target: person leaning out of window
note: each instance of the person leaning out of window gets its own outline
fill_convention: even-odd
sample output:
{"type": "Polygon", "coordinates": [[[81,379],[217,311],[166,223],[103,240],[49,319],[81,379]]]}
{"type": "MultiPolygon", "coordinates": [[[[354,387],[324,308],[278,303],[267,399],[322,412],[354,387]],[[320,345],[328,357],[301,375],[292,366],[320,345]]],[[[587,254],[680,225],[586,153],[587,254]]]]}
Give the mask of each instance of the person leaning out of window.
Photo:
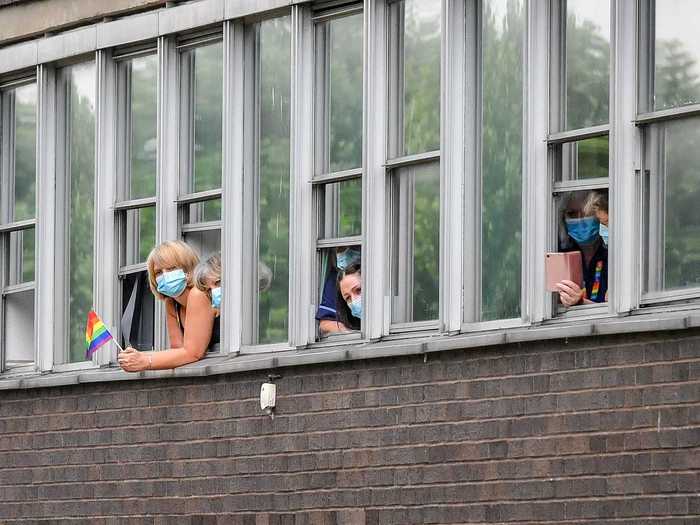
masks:
{"type": "Polygon", "coordinates": [[[118,355],[118,363],[125,371],[134,372],[152,369],[170,369],[197,361],[203,357],[208,349],[219,342],[219,318],[208,294],[194,287],[194,271],[199,261],[197,253],[188,245],[181,241],[166,241],[154,248],[148,256],[147,265],[150,288],[154,296],[165,303],[170,349],[156,352],[141,352],[129,347],[118,355]]]}
{"type": "Polygon", "coordinates": [[[316,319],[319,323],[319,333],[323,337],[336,333],[345,333],[357,329],[350,325],[343,322],[339,313],[344,301],[339,301],[338,286],[338,273],[345,271],[351,264],[359,264],[361,257],[361,251],[359,246],[343,246],[335,249],[328,264],[326,277],[324,283],[321,300],[316,315],[316,319]]]}
{"type": "Polygon", "coordinates": [[[337,297],[336,302],[338,309],[337,314],[340,322],[352,330],[360,330],[363,311],[362,302],[362,286],[361,265],[356,261],[338,272],[337,289],[337,297]]]}
{"type": "Polygon", "coordinates": [[[607,191],[592,191],[590,192],[572,192],[564,197],[564,206],[561,212],[561,218],[564,228],[560,230],[560,251],[580,251],[582,255],[584,285],[583,289],[573,281],[565,280],[557,284],[561,303],[566,306],[607,302],[608,283],[607,215],[607,191]],[[605,225],[600,221],[604,219],[605,225]]]}

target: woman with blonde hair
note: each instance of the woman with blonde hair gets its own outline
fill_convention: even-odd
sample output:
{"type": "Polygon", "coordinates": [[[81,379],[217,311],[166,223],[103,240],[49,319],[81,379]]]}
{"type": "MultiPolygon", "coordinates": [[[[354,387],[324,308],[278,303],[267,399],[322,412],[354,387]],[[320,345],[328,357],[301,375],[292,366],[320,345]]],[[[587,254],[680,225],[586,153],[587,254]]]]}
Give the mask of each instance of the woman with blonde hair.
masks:
{"type": "Polygon", "coordinates": [[[153,249],[147,259],[148,274],[150,287],[154,296],[165,303],[170,349],[154,352],[141,352],[130,347],[119,353],[118,360],[120,366],[126,371],[133,372],[154,369],[170,369],[197,361],[203,357],[207,350],[219,342],[219,318],[208,295],[194,286],[194,271],[199,261],[197,253],[188,245],[182,241],[165,241],[153,249]]]}

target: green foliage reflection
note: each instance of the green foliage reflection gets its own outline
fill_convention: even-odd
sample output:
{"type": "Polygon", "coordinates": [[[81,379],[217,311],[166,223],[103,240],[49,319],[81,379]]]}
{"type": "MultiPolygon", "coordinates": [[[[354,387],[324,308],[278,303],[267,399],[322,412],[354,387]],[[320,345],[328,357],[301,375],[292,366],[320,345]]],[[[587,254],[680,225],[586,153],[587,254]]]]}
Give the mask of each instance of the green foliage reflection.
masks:
{"type": "Polygon", "coordinates": [[[521,266],[522,130],[523,99],[522,95],[524,10],[522,0],[508,0],[504,14],[497,14],[495,4],[504,2],[489,1],[484,3],[483,30],[483,74],[482,169],[482,320],[520,317],[521,266]]]}
{"type": "Polygon", "coordinates": [[[88,312],[92,307],[93,302],[94,228],[95,132],[94,63],[69,67],[64,72],[68,87],[66,139],[70,161],[70,213],[69,217],[70,259],[69,282],[70,297],[69,314],[69,362],[84,361],[85,345],[84,331],[88,312]]]}
{"type": "Polygon", "coordinates": [[[259,164],[259,227],[258,231],[259,259],[272,271],[272,281],[269,289],[259,294],[258,327],[258,343],[285,342],[288,336],[289,243],[290,134],[291,37],[290,18],[284,17],[263,22],[259,25],[260,79],[259,93],[260,101],[259,164]]]}

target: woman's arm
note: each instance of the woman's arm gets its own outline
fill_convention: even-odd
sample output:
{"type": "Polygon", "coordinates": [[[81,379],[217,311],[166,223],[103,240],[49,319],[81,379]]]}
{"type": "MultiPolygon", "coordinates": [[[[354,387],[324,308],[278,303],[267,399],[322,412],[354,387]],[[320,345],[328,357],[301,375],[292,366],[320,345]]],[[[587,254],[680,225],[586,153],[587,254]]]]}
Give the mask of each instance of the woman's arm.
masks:
{"type": "Polygon", "coordinates": [[[208,297],[202,292],[196,289],[191,289],[187,303],[187,313],[185,321],[185,328],[182,346],[156,352],[140,352],[130,348],[119,354],[119,364],[125,371],[138,371],[150,369],[171,369],[197,361],[203,357],[205,353],[210,340],[215,316],[215,312],[208,297]]]}

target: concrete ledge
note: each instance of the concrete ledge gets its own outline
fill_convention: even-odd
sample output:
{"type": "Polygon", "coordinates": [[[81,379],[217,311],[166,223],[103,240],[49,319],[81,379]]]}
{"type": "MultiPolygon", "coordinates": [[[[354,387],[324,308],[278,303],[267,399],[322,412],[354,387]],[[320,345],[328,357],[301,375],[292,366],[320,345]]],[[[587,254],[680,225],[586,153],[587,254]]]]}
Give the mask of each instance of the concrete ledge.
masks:
{"type": "Polygon", "coordinates": [[[302,1],[286,0],[226,0],[224,15],[226,19],[238,18],[285,7],[295,4],[304,3],[309,0],[302,1]]]}
{"type": "Polygon", "coordinates": [[[223,21],[224,17],[224,4],[223,0],[201,0],[200,2],[178,6],[163,10],[158,12],[158,34],[164,35],[181,31],[200,26],[202,27],[219,22],[223,21]]]}
{"type": "Polygon", "coordinates": [[[97,48],[103,48],[110,47],[137,42],[150,39],[155,39],[158,35],[158,13],[154,12],[143,15],[133,16],[111,22],[100,24],[97,33],[97,48]]]}
{"type": "Polygon", "coordinates": [[[506,340],[506,333],[503,331],[495,331],[497,332],[471,334],[467,335],[449,336],[435,340],[428,341],[426,344],[426,352],[436,352],[466,348],[471,348],[483,346],[488,346],[505,344],[506,340]]]}
{"type": "Polygon", "coordinates": [[[290,354],[282,354],[277,357],[277,366],[282,367],[296,366],[332,362],[347,360],[347,351],[344,347],[343,349],[338,349],[314,351],[307,351],[290,354]]]}
{"type": "Polygon", "coordinates": [[[20,387],[23,388],[39,388],[60,386],[73,385],[78,384],[78,374],[67,372],[66,373],[54,374],[49,374],[32,378],[22,379],[20,387]]]}
{"type": "Polygon", "coordinates": [[[417,342],[413,340],[406,340],[404,343],[392,341],[391,344],[385,343],[379,343],[375,345],[369,344],[354,348],[348,349],[348,359],[355,360],[400,356],[424,354],[426,351],[426,342],[417,342]]]}
{"type": "Polygon", "coordinates": [[[651,331],[658,331],[677,330],[686,328],[686,317],[669,318],[659,317],[643,319],[634,319],[634,317],[627,317],[620,320],[607,321],[602,321],[596,324],[594,333],[604,335],[620,333],[627,333],[651,331]]]}
{"type": "Polygon", "coordinates": [[[50,62],[64,58],[71,57],[95,51],[97,48],[97,33],[96,26],[93,26],[85,28],[66,32],[59,35],[39,40],[38,43],[38,63],[50,62]]]}
{"type": "Polygon", "coordinates": [[[368,342],[300,351],[290,351],[210,357],[176,369],[130,373],[115,368],[68,371],[25,377],[8,377],[0,380],[0,390],[27,389],[101,382],[154,379],[200,377],[250,371],[269,371],[277,368],[368,359],[417,355],[445,351],[487,347],[520,342],[646,332],[669,331],[700,327],[700,313],[677,312],[665,314],[635,314],[623,318],[601,319],[567,323],[554,322],[545,326],[521,327],[489,332],[425,337],[375,342],[368,342]]]}
{"type": "Polygon", "coordinates": [[[38,46],[36,41],[35,41],[3,48],[0,48],[0,74],[16,71],[30,67],[36,66],[38,62],[38,46]]]}
{"type": "Polygon", "coordinates": [[[577,324],[556,326],[539,326],[526,329],[516,329],[506,332],[506,343],[526,342],[540,340],[545,340],[576,337],[583,337],[593,335],[593,325],[590,320],[582,320],[578,322],[572,321],[577,324]]]}

